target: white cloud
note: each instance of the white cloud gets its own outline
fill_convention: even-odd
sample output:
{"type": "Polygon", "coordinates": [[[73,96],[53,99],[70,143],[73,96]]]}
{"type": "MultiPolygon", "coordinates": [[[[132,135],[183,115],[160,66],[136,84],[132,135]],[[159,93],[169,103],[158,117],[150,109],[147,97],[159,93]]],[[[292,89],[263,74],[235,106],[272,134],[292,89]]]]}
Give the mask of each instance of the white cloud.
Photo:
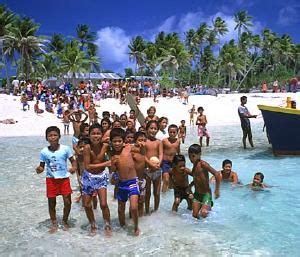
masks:
{"type": "Polygon", "coordinates": [[[128,46],[130,42],[131,36],[127,35],[125,31],[118,27],[106,27],[97,31],[97,38],[95,43],[99,46],[102,61],[102,65],[103,69],[112,69],[118,72],[123,72],[125,67],[133,67],[132,63],[129,62],[129,58],[128,53],[129,51],[128,46]]]}
{"type": "Polygon", "coordinates": [[[287,26],[298,23],[300,20],[300,13],[299,15],[300,9],[300,5],[290,5],[283,8],[279,11],[278,24],[282,25],[283,26],[287,26]]]}

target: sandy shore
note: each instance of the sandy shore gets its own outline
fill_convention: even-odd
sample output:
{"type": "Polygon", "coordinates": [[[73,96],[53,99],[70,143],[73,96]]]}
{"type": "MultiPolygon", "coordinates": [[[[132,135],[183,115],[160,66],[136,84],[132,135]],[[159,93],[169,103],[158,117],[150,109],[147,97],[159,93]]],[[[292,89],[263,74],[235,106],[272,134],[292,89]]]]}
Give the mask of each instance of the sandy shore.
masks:
{"type": "MultiPolygon", "coordinates": [[[[145,98],[141,99],[140,108],[142,112],[146,115],[146,111],[152,104],[156,107],[158,116],[167,116],[169,119],[169,125],[173,123],[179,125],[182,119],[186,120],[187,126],[189,122],[189,115],[188,111],[193,104],[197,107],[202,106],[208,119],[208,127],[213,126],[239,124],[240,122],[237,111],[240,102],[240,98],[243,94],[221,94],[217,96],[190,96],[188,105],[183,105],[177,97],[171,98],[158,98],[159,102],[154,103],[152,98],[145,98]]],[[[11,119],[18,121],[16,124],[0,124],[0,137],[33,136],[44,136],[45,129],[49,126],[55,125],[63,129],[62,121],[53,114],[47,112],[39,115],[35,114],[33,110],[34,101],[30,102],[30,111],[23,111],[20,101],[20,97],[2,94],[0,94],[0,120],[11,119]]],[[[290,96],[300,104],[300,94],[286,93],[255,93],[251,94],[246,94],[248,98],[247,107],[252,114],[261,114],[256,105],[261,104],[267,104],[277,106],[285,106],[286,96],[290,96]]],[[[128,105],[120,105],[118,101],[114,99],[107,99],[100,102],[101,107],[97,107],[97,112],[101,115],[102,111],[108,111],[120,114],[126,111],[128,113],[130,109],[128,105]]],[[[252,122],[261,122],[263,118],[259,115],[257,119],[253,119],[252,122]]],[[[44,109],[44,104],[40,103],[40,108],[44,109]]],[[[72,126],[70,126],[70,133],[72,133],[72,126]]]]}

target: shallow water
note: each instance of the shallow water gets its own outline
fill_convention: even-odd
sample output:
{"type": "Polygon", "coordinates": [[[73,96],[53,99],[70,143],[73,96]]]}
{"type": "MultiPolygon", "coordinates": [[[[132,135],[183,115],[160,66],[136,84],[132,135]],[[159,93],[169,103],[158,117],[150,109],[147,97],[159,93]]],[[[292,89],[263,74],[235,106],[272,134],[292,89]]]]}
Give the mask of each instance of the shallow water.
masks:
{"type": "MultiPolygon", "coordinates": [[[[1,138],[0,151],[0,198],[2,205],[0,211],[0,256],[80,256],[101,255],[114,256],[118,255],[193,256],[299,256],[300,230],[298,223],[300,219],[300,188],[299,157],[273,157],[262,128],[262,124],[252,124],[255,145],[254,149],[243,150],[241,146],[241,130],[239,126],[209,127],[212,140],[210,147],[203,147],[203,159],[219,170],[222,162],[226,158],[233,160],[233,169],[238,172],[240,180],[245,184],[249,183],[256,171],[262,171],[265,175],[265,182],[276,187],[260,192],[253,192],[245,188],[233,188],[229,185],[222,185],[220,198],[214,201],[213,211],[206,220],[197,220],[193,219],[184,202],[180,205],[178,214],[172,214],[170,210],[173,202],[173,195],[171,191],[162,196],[159,212],[140,219],[141,236],[137,238],[131,235],[132,226],[129,221],[129,228],[124,230],[119,228],[117,216],[117,202],[112,200],[112,186],[109,187],[109,205],[111,212],[113,234],[111,238],[104,238],[102,216],[99,206],[95,213],[99,228],[98,235],[92,238],[88,236],[88,223],[85,213],[79,204],[73,203],[70,217],[71,229],[68,233],[61,230],[55,235],[48,234],[49,220],[47,202],[45,194],[45,174],[37,175],[34,170],[38,163],[40,150],[46,145],[45,138],[38,137],[1,138]]],[[[191,130],[186,144],[182,146],[182,152],[186,153],[188,145],[197,142],[196,128],[191,130]]],[[[58,198],[57,214],[60,221],[62,215],[62,199],[58,198]]],[[[60,143],[71,144],[71,137],[63,137],[60,143]]],[[[76,176],[71,176],[72,186],[76,194],[76,176]]],[[[191,167],[189,160],[186,164],[191,167]]]]}

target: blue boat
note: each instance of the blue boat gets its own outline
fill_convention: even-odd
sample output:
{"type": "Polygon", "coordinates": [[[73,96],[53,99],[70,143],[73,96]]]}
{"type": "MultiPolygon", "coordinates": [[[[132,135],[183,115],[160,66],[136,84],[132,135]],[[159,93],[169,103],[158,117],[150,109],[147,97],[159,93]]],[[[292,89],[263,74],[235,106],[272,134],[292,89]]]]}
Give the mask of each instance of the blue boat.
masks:
{"type": "Polygon", "coordinates": [[[296,109],[263,105],[258,105],[259,110],[261,110],[262,114],[266,127],[267,134],[269,140],[272,145],[273,155],[300,155],[300,110],[296,109]]]}

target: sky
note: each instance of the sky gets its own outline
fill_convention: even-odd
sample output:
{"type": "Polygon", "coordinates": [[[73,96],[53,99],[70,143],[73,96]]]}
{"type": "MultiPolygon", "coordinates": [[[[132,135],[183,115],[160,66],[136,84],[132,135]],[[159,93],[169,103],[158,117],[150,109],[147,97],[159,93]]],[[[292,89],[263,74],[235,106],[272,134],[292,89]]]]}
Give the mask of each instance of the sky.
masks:
{"type": "Polygon", "coordinates": [[[21,15],[30,17],[36,22],[40,24],[39,35],[50,35],[57,33],[75,37],[77,24],[87,24],[97,35],[96,44],[100,47],[99,55],[101,59],[101,68],[113,70],[117,72],[123,72],[125,67],[135,67],[129,60],[128,53],[128,45],[133,37],[140,35],[149,40],[153,40],[159,31],[179,33],[182,37],[189,28],[197,28],[202,21],[210,24],[215,17],[219,16],[226,21],[229,31],[220,41],[224,43],[232,38],[237,38],[233,16],[237,11],[246,10],[253,18],[252,32],[258,34],[266,27],[280,35],[288,33],[296,43],[300,43],[300,0],[235,0],[142,0],[116,0],[112,1],[88,0],[0,0],[0,3],[4,3],[9,9],[21,15]]]}

